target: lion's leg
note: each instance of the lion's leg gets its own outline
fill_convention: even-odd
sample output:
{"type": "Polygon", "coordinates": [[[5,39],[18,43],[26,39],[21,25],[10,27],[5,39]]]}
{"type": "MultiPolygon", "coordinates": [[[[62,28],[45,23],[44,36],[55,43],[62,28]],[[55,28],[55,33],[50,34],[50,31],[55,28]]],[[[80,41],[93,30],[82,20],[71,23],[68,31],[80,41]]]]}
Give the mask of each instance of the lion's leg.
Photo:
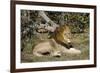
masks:
{"type": "Polygon", "coordinates": [[[42,57],[43,55],[37,52],[34,52],[33,55],[35,56],[42,57]]]}
{"type": "Polygon", "coordinates": [[[69,51],[67,52],[74,54],[81,54],[81,51],[75,48],[74,48],[72,43],[68,43],[68,45],[69,51]]]}
{"type": "Polygon", "coordinates": [[[81,54],[81,51],[75,48],[70,48],[68,52],[68,53],[75,54],[81,54]]]}
{"type": "Polygon", "coordinates": [[[81,54],[81,51],[75,48],[74,48],[72,43],[68,43],[69,47],[68,45],[69,51],[69,53],[72,53],[75,54],[73,53],[77,54],[81,54]]]}
{"type": "Polygon", "coordinates": [[[51,56],[56,57],[61,57],[61,51],[55,51],[51,53],[51,56]]]}

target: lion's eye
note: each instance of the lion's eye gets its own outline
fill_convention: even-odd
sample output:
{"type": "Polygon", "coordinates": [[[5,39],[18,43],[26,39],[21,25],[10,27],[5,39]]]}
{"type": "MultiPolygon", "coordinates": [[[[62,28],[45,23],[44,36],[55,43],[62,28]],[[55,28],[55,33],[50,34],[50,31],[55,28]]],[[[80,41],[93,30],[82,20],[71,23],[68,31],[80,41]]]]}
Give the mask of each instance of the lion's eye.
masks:
{"type": "Polygon", "coordinates": [[[69,33],[64,33],[64,36],[68,37],[66,38],[71,38],[71,34],[69,33]]]}

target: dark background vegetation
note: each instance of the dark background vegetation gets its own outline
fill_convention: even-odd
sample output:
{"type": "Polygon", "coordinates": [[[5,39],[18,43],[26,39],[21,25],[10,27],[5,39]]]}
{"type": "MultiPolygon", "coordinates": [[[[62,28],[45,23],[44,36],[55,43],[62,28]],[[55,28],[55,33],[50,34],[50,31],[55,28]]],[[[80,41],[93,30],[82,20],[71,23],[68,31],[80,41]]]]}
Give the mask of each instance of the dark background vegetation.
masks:
{"type": "Polygon", "coordinates": [[[43,11],[46,16],[52,21],[48,22],[38,13],[42,11],[28,10],[21,10],[21,62],[37,62],[52,61],[56,61],[73,60],[78,60],[89,59],[89,16],[90,18],[89,13],[83,13],[67,12],[59,12],[43,11]],[[53,22],[58,25],[64,25],[64,24],[69,26],[71,30],[73,43],[75,47],[81,50],[82,51],[81,55],[66,55],[62,57],[58,58],[48,56],[44,57],[39,57],[39,58],[32,55],[32,51],[34,46],[41,41],[49,38],[50,36],[51,31],[44,30],[44,32],[42,32],[42,33],[38,31],[41,28],[48,26],[52,26],[52,22],[53,22]]]}

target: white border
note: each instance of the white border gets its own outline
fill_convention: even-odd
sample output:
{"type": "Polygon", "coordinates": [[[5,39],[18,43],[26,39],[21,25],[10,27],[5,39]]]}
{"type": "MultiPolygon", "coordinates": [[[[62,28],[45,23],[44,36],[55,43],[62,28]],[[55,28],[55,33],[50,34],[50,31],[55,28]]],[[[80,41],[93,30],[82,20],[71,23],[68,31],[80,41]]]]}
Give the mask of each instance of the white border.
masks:
{"type": "Polygon", "coordinates": [[[28,5],[22,5],[18,4],[20,5],[16,5],[16,67],[17,69],[26,68],[33,68],[48,67],[53,67],[57,66],[55,67],[60,66],[69,66],[80,65],[84,65],[93,64],[94,62],[94,39],[93,41],[94,37],[94,13],[93,9],[78,8],[74,8],[64,7],[57,7],[43,6],[28,5]],[[20,21],[21,23],[20,18],[20,11],[21,9],[32,10],[37,10],[52,11],[58,11],[62,12],[60,11],[65,12],[79,12],[86,13],[90,13],[90,60],[86,60],[72,61],[63,61],[57,62],[59,61],[55,62],[45,62],[31,63],[21,63],[21,56],[20,51],[21,53],[20,48],[20,21]]]}

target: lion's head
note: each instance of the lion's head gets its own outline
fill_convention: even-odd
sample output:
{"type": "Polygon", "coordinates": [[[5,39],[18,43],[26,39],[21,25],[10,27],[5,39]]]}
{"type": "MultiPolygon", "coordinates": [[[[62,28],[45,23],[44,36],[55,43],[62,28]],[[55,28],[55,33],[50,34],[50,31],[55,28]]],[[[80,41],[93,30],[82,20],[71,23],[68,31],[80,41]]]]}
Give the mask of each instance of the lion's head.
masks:
{"type": "Polygon", "coordinates": [[[56,29],[54,32],[53,37],[55,40],[60,41],[66,43],[70,43],[71,41],[71,32],[70,28],[66,25],[62,25],[57,28],[56,29]]]}
{"type": "Polygon", "coordinates": [[[48,40],[44,42],[42,42],[35,46],[33,50],[33,54],[36,56],[47,56],[50,55],[48,56],[60,57],[62,54],[67,53],[80,54],[81,52],[81,51],[74,48],[73,47],[71,43],[71,39],[70,41],[71,37],[71,33],[70,28],[66,25],[62,25],[57,28],[56,29],[53,34],[51,38],[51,39],[48,40]]]}

